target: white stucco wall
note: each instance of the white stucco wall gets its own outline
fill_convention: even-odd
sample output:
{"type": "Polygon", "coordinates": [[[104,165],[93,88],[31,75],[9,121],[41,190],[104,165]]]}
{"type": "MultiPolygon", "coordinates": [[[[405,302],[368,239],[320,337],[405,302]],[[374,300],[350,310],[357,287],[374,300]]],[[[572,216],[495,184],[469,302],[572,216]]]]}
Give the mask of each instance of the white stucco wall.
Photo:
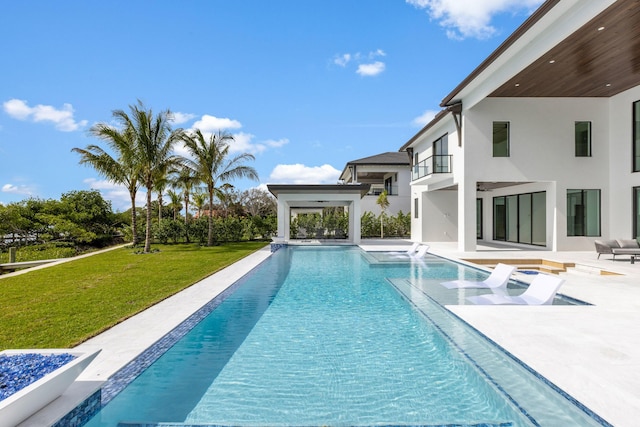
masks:
{"type": "MultiPolygon", "coordinates": [[[[409,212],[411,208],[410,191],[410,179],[411,173],[408,166],[402,169],[398,168],[390,173],[385,174],[384,179],[392,177],[394,190],[397,189],[397,194],[388,196],[389,206],[386,211],[387,215],[394,216],[401,211],[405,214],[409,212]]],[[[376,215],[380,215],[381,211],[380,207],[377,203],[378,196],[372,195],[365,195],[361,202],[362,212],[371,212],[376,215]]]]}
{"type": "MultiPolygon", "coordinates": [[[[566,193],[568,189],[600,189],[602,201],[601,220],[601,232],[604,237],[609,235],[610,214],[607,208],[610,196],[609,170],[609,100],[598,98],[571,99],[567,98],[488,98],[466,113],[464,125],[465,159],[471,159],[466,162],[464,171],[465,180],[494,182],[509,181],[524,182],[537,181],[555,183],[555,193],[553,199],[547,198],[547,208],[554,212],[547,224],[547,230],[553,226],[557,231],[554,240],[547,240],[548,247],[558,250],[581,250],[592,249],[594,237],[568,237],[566,223],[566,193]],[[508,121],[510,125],[510,156],[493,158],[492,153],[492,125],[493,121],[508,121]],[[592,121],[592,157],[575,157],[575,121],[592,121]]],[[[500,194],[520,194],[520,188],[503,189],[500,194]]]]}
{"type": "Polygon", "coordinates": [[[610,181],[610,189],[608,211],[610,222],[609,232],[603,235],[607,238],[631,238],[633,231],[633,218],[632,187],[640,187],[640,172],[632,173],[632,140],[633,136],[632,125],[632,106],[633,102],[640,100],[640,87],[636,87],[620,94],[610,99],[610,152],[609,159],[610,181]]]}

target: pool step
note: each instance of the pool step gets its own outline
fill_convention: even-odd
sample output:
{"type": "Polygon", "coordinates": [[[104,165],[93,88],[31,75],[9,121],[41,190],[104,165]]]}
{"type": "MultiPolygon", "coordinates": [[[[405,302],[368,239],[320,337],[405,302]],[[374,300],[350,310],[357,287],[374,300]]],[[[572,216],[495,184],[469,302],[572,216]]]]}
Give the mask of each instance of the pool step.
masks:
{"type": "Polygon", "coordinates": [[[593,275],[622,275],[618,273],[598,267],[582,264],[577,264],[566,272],[574,275],[592,276],[593,275]]]}
{"type": "Polygon", "coordinates": [[[567,271],[567,268],[571,268],[575,266],[575,263],[562,262],[544,259],[535,259],[531,258],[519,259],[464,259],[467,261],[487,267],[494,268],[496,264],[501,263],[516,266],[518,270],[530,270],[553,274],[559,274],[567,271]]]}

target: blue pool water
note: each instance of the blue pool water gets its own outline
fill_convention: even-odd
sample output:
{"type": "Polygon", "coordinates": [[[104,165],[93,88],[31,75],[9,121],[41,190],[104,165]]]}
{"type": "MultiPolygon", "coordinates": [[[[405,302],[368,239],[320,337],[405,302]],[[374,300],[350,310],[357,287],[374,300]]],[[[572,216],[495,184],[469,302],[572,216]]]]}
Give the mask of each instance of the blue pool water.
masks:
{"type": "Polygon", "coordinates": [[[441,304],[460,299],[458,291],[447,290],[437,283],[455,278],[483,279],[486,273],[431,256],[420,262],[391,254],[366,254],[358,248],[298,248],[282,248],[242,280],[240,285],[214,311],[109,402],[87,426],[150,425],[157,423],[183,423],[187,425],[258,426],[304,426],[327,425],[356,426],[383,425],[511,425],[515,426],[602,425],[599,419],[548,385],[529,370],[450,314],[441,304]]]}

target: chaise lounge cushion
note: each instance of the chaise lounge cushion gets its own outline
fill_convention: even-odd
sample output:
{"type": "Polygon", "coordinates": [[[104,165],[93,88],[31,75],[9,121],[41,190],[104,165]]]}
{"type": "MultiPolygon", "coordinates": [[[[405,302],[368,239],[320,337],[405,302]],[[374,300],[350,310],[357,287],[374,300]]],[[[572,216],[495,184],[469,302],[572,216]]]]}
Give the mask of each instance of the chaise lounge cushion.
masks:
{"type": "Polygon", "coordinates": [[[635,249],[640,248],[640,246],[637,241],[638,240],[632,239],[619,239],[615,241],[617,242],[619,247],[622,248],[633,248],[635,249]]]}

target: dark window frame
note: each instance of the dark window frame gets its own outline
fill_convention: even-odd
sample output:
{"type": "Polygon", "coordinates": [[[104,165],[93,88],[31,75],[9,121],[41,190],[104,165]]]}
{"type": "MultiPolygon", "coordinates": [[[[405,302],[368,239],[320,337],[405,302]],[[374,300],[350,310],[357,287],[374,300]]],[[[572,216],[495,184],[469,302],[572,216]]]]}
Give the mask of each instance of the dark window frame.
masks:
{"type": "Polygon", "coordinates": [[[566,214],[567,224],[567,237],[602,237],[602,189],[567,189],[567,210],[566,214]],[[592,192],[596,190],[598,197],[598,227],[597,234],[589,234],[585,224],[587,216],[587,209],[585,208],[584,199],[585,192],[592,192]],[[583,203],[575,206],[583,206],[582,233],[576,232],[577,225],[574,223],[573,231],[569,228],[569,222],[570,200],[569,196],[570,192],[578,192],[579,190],[583,203]],[[570,231],[574,232],[570,235],[570,231]]]}
{"type": "Polygon", "coordinates": [[[510,121],[492,121],[492,157],[511,157],[510,142],[510,121]],[[505,125],[506,131],[506,149],[505,153],[501,153],[497,152],[497,146],[502,143],[502,141],[496,142],[496,125],[505,125]]]}
{"type": "Polygon", "coordinates": [[[639,100],[632,103],[632,168],[632,172],[640,172],[640,100],[639,100]]]}
{"type": "MultiPolygon", "coordinates": [[[[530,205],[531,213],[530,234],[532,238],[534,234],[534,218],[533,214],[534,208],[534,195],[539,194],[545,194],[545,201],[546,199],[546,190],[526,193],[512,194],[501,196],[493,197],[492,203],[493,226],[493,240],[498,241],[502,241],[511,243],[524,244],[532,246],[545,247],[547,243],[541,244],[533,243],[533,237],[531,242],[522,242],[523,239],[520,234],[521,227],[519,222],[521,217],[520,213],[520,198],[526,196],[531,196],[530,205]],[[515,217],[517,222],[516,229],[516,240],[509,240],[509,231],[508,226],[509,218],[507,210],[507,198],[515,198],[516,206],[516,210],[515,217]],[[500,206],[504,206],[502,218],[497,218],[496,211],[496,200],[501,199],[504,203],[500,206]],[[504,230],[497,230],[496,224],[498,219],[502,220],[500,223],[505,226],[504,230]],[[499,238],[498,231],[504,231],[499,235],[504,235],[504,238],[499,238]]],[[[545,223],[545,235],[546,233],[546,221],[545,223]]]]}
{"type": "Polygon", "coordinates": [[[592,157],[592,121],[574,121],[574,133],[575,157],[592,157]],[[583,124],[587,124],[587,132],[588,138],[586,142],[586,147],[586,151],[583,151],[582,147],[585,143],[584,141],[579,141],[579,136],[581,133],[578,128],[578,126],[583,124]]]}

